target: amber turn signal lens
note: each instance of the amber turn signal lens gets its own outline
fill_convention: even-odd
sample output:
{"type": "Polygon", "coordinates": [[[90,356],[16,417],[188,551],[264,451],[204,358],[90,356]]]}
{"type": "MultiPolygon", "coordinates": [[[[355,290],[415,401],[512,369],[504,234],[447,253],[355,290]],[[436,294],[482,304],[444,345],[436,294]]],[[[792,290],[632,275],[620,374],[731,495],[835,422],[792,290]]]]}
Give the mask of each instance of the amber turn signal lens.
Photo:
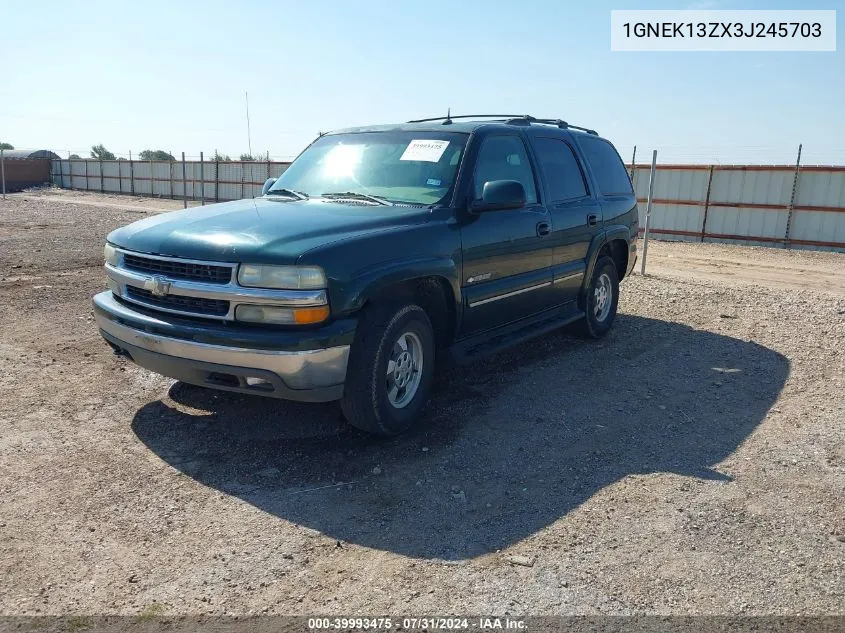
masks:
{"type": "Polygon", "coordinates": [[[320,306],[322,307],[308,308],[299,308],[294,310],[294,319],[296,324],[309,324],[322,322],[328,318],[330,311],[328,306],[320,306]]]}
{"type": "Polygon", "coordinates": [[[238,321],[282,325],[292,325],[320,323],[329,317],[330,311],[328,306],[322,306],[302,308],[295,308],[267,305],[259,305],[243,304],[236,307],[235,315],[238,321]]]}

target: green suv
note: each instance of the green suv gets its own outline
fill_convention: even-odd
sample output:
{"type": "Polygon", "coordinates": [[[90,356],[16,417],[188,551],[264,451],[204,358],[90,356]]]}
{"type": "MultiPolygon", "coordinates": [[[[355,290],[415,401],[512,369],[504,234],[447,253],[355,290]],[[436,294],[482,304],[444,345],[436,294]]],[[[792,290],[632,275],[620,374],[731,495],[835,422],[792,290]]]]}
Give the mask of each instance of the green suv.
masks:
{"type": "Polygon", "coordinates": [[[260,197],[151,216],[111,232],[104,247],[108,290],[93,297],[96,320],[102,336],[115,350],[145,368],[186,382],[219,389],[310,402],[339,400],[348,422],[375,434],[397,434],[418,421],[430,396],[437,359],[469,361],[578,320],[587,336],[602,337],[615,321],[620,281],[632,270],[636,257],[638,210],[628,173],[612,144],[594,132],[562,121],[524,116],[496,115],[426,119],[403,124],[346,129],[319,136],[277,180],[268,180],[260,197]]]}

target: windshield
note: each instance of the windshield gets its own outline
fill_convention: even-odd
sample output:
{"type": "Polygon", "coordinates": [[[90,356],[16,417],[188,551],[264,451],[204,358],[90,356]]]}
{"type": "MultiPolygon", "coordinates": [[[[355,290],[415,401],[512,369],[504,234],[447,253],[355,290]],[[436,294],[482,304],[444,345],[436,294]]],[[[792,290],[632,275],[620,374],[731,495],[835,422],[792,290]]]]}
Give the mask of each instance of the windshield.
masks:
{"type": "Polygon", "coordinates": [[[377,198],[389,203],[433,205],[444,199],[452,187],[468,135],[459,133],[415,132],[402,132],[391,131],[327,135],[317,140],[296,159],[270,188],[269,193],[288,191],[315,197],[328,196],[334,199],[369,200],[377,205],[377,198]]]}

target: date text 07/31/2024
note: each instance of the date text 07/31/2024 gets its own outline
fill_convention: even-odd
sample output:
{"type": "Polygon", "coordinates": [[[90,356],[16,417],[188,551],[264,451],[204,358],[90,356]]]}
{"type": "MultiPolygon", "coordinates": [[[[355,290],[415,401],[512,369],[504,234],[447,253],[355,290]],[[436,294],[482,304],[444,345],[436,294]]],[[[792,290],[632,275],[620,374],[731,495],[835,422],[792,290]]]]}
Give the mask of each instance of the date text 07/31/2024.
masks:
{"type": "Polygon", "coordinates": [[[516,618],[504,617],[483,617],[473,618],[451,617],[407,617],[401,618],[379,617],[362,617],[322,618],[308,618],[307,626],[309,630],[415,630],[525,630],[527,626],[525,620],[516,618]]]}

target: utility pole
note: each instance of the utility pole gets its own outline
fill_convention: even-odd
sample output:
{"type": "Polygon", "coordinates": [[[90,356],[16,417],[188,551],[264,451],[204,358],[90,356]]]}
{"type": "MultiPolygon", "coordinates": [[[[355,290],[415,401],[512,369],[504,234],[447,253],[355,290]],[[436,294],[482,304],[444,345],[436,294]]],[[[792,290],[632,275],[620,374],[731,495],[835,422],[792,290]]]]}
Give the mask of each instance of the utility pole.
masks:
{"type": "Polygon", "coordinates": [[[245,91],[246,112],[246,116],[248,137],[248,147],[249,155],[252,156],[251,145],[251,137],[250,126],[249,111],[248,96],[248,92],[245,91]]]}
{"type": "Polygon", "coordinates": [[[629,175],[632,185],[634,181],[634,177],[636,166],[636,160],[637,146],[634,144],[631,165],[631,170],[629,175]]]}

